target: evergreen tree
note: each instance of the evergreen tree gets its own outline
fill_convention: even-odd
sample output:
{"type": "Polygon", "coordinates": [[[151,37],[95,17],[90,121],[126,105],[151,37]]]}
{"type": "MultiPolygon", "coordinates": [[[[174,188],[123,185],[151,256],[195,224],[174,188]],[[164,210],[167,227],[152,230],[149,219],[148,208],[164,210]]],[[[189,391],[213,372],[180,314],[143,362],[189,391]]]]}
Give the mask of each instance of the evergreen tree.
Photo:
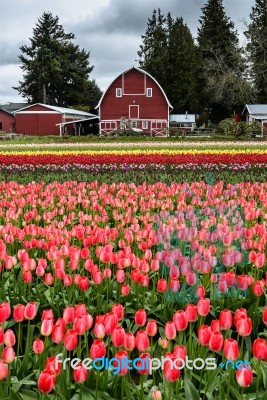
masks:
{"type": "Polygon", "coordinates": [[[22,64],[21,68],[24,73],[22,82],[19,82],[20,86],[15,89],[30,102],[39,102],[47,104],[62,106],[71,106],[75,104],[87,104],[88,91],[90,87],[89,75],[93,68],[89,63],[89,57],[90,53],[80,48],[71,41],[76,37],[71,33],[66,33],[58,21],[58,17],[53,17],[50,12],[44,12],[42,16],[38,19],[36,26],[33,30],[33,36],[30,40],[30,46],[23,45],[20,49],[22,54],[19,57],[22,64]]]}
{"type": "Polygon", "coordinates": [[[153,11],[152,18],[148,20],[148,26],[146,32],[142,37],[143,44],[140,47],[138,54],[140,58],[139,62],[141,66],[157,80],[164,90],[171,104],[176,112],[183,112],[187,111],[196,112],[197,108],[198,98],[196,90],[196,71],[197,59],[196,48],[193,38],[189,29],[184,22],[182,18],[172,19],[170,12],[166,17],[162,15],[160,9],[153,11]]]}
{"type": "Polygon", "coordinates": [[[184,22],[182,18],[171,19],[170,15],[168,15],[168,42],[166,64],[165,68],[166,76],[166,83],[165,90],[171,103],[174,108],[173,112],[178,112],[182,113],[187,111],[192,112],[198,112],[198,99],[196,74],[197,64],[197,55],[196,46],[190,30],[184,22]]]}
{"type": "Polygon", "coordinates": [[[245,34],[248,40],[247,50],[248,50],[250,65],[251,63],[251,74],[256,93],[256,101],[260,103],[267,103],[267,45],[266,47],[267,39],[267,4],[266,0],[255,0],[255,5],[252,9],[252,13],[250,15],[250,23],[247,30],[245,34]]]}
{"type": "Polygon", "coordinates": [[[160,9],[153,11],[152,18],[148,20],[146,34],[141,36],[143,43],[140,47],[140,51],[138,51],[138,55],[140,58],[139,63],[141,68],[145,70],[149,73],[164,87],[165,84],[166,74],[165,68],[166,64],[167,38],[166,19],[161,13],[160,9]]]}
{"type": "Polygon", "coordinates": [[[242,51],[239,47],[237,33],[234,29],[234,24],[226,15],[222,4],[222,0],[208,0],[202,9],[203,14],[200,19],[200,27],[198,30],[198,49],[200,62],[199,65],[199,89],[203,96],[202,101],[203,106],[212,110],[211,114],[214,120],[218,120],[222,119],[231,113],[236,108],[243,106],[251,96],[251,89],[246,77],[246,66],[242,51]]]}

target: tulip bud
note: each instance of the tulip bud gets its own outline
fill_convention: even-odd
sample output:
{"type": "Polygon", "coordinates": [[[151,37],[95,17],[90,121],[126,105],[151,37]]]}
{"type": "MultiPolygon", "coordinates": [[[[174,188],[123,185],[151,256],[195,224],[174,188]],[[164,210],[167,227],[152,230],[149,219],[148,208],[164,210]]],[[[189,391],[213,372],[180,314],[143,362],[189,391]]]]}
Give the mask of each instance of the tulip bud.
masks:
{"type": "Polygon", "coordinates": [[[231,338],[227,338],[224,343],[223,352],[225,356],[228,360],[236,360],[239,354],[238,342],[235,340],[231,338]]]}
{"type": "Polygon", "coordinates": [[[143,326],[146,324],[146,311],[142,309],[138,309],[140,310],[136,311],[135,316],[135,321],[136,325],[143,326]]]}
{"type": "Polygon", "coordinates": [[[44,350],[44,343],[41,339],[37,338],[33,343],[33,350],[35,354],[41,354],[44,350]]]}
{"type": "Polygon", "coordinates": [[[13,347],[9,346],[8,346],[4,348],[2,354],[2,359],[5,363],[10,364],[14,361],[15,357],[15,353],[13,347]]]}
{"type": "Polygon", "coordinates": [[[79,383],[81,384],[85,382],[86,381],[88,377],[88,373],[87,369],[83,367],[81,363],[77,365],[77,369],[74,369],[73,373],[74,375],[74,380],[79,383]]]}
{"type": "Polygon", "coordinates": [[[176,336],[176,328],[174,322],[169,322],[171,321],[167,322],[164,328],[164,332],[167,339],[170,340],[174,339],[176,336]]]}
{"type": "Polygon", "coordinates": [[[157,322],[155,320],[151,320],[147,322],[146,331],[148,335],[152,337],[156,335],[158,330],[157,322]]]}
{"type": "Polygon", "coordinates": [[[106,355],[106,349],[105,344],[102,340],[98,339],[95,339],[92,344],[90,350],[90,355],[93,360],[97,358],[100,358],[106,355]]]}
{"type": "Polygon", "coordinates": [[[19,304],[15,306],[14,305],[13,314],[13,319],[17,322],[22,322],[24,319],[24,312],[25,308],[24,305],[20,304],[19,304]]]}
{"type": "Polygon", "coordinates": [[[43,370],[45,371],[42,371],[38,379],[38,387],[41,392],[46,393],[50,393],[53,389],[55,385],[56,381],[56,377],[52,371],[48,370],[43,370]]]}
{"type": "Polygon", "coordinates": [[[37,306],[35,302],[30,302],[25,306],[24,315],[25,319],[29,320],[33,320],[35,317],[37,313],[37,306]]]}
{"type": "Polygon", "coordinates": [[[72,329],[67,331],[64,337],[64,346],[65,346],[67,350],[71,351],[75,349],[77,347],[78,341],[78,336],[76,331],[72,329]]]}
{"type": "Polygon", "coordinates": [[[246,367],[237,370],[236,373],[236,380],[240,387],[246,387],[250,386],[253,380],[253,375],[251,367],[249,365],[249,369],[246,365],[246,367]]]}
{"type": "Polygon", "coordinates": [[[162,395],[161,391],[157,390],[152,390],[151,395],[151,399],[154,400],[162,400],[162,395]]]}
{"type": "Polygon", "coordinates": [[[4,380],[8,375],[8,367],[1,358],[0,361],[0,381],[4,380]]]}
{"type": "Polygon", "coordinates": [[[7,346],[11,346],[11,347],[15,345],[16,341],[16,338],[14,332],[10,329],[8,329],[4,334],[4,344],[7,346]]]}
{"type": "Polygon", "coordinates": [[[142,330],[141,330],[136,333],[135,341],[137,349],[142,352],[147,350],[149,346],[149,339],[147,334],[146,331],[142,330]]]}
{"type": "Polygon", "coordinates": [[[125,332],[124,343],[124,349],[127,351],[133,351],[133,350],[135,347],[135,337],[131,332],[127,332],[126,334],[125,332]]]}

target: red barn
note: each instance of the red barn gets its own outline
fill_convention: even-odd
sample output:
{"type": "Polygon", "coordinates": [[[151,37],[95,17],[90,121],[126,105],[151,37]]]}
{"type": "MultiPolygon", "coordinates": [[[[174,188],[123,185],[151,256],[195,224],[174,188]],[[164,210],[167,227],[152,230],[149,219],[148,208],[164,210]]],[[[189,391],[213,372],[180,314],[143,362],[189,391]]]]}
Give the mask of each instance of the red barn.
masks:
{"type": "Polygon", "coordinates": [[[9,132],[14,132],[15,130],[15,119],[14,112],[28,105],[27,103],[6,103],[4,104],[0,104],[0,131],[9,132]]]}
{"type": "Polygon", "coordinates": [[[114,79],[105,92],[96,107],[99,111],[100,129],[100,134],[107,134],[120,129],[139,129],[152,135],[162,135],[166,133],[166,128],[169,127],[169,114],[172,107],[164,91],[157,81],[147,72],[137,67],[132,67],[124,72],[114,79]]]}
{"type": "Polygon", "coordinates": [[[38,103],[36,104],[30,105],[19,110],[15,113],[16,123],[16,132],[28,135],[57,135],[62,134],[62,130],[66,128],[76,133],[79,123],[93,119],[98,119],[95,115],[82,111],[38,103]]]}
{"type": "Polygon", "coordinates": [[[13,114],[3,109],[0,109],[0,131],[9,132],[13,132],[15,127],[15,118],[13,114]]]}

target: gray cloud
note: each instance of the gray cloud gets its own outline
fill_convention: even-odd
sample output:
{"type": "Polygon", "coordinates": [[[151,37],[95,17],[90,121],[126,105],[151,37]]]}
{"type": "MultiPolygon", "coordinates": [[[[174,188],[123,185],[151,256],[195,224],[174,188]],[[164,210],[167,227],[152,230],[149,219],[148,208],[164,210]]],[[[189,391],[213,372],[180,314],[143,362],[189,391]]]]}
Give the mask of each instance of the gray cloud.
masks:
{"type": "MultiPolygon", "coordinates": [[[[0,103],[10,95],[10,101],[18,100],[18,96],[11,87],[17,85],[23,74],[18,66],[19,47],[23,43],[29,44],[29,39],[32,35],[32,30],[35,26],[38,18],[46,11],[51,11],[53,15],[58,15],[59,21],[66,31],[75,33],[77,43],[90,52],[90,63],[95,66],[90,77],[95,79],[103,91],[112,80],[124,70],[134,65],[141,42],[141,37],[145,32],[148,20],[152,15],[153,10],[159,8],[164,16],[170,11],[173,18],[182,17],[194,36],[196,36],[202,7],[207,0],[100,0],[96,2],[85,0],[41,0],[37,2],[33,0],[22,1],[18,0],[0,0],[1,14],[5,16],[1,21],[0,56],[0,103]]],[[[224,5],[227,15],[234,21],[237,30],[242,31],[243,27],[242,19],[248,20],[254,0],[224,0],[224,5]]]]}

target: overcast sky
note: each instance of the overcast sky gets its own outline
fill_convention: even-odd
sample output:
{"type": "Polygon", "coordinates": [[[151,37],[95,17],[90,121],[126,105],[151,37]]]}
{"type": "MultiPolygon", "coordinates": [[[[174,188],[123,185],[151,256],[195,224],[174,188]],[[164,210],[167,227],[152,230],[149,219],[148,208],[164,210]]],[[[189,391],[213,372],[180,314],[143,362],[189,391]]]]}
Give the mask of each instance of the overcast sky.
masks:
{"type": "MultiPolygon", "coordinates": [[[[91,76],[103,91],[115,77],[131,66],[136,65],[137,52],[141,43],[141,35],[145,33],[148,19],[152,16],[153,10],[159,8],[165,16],[169,10],[173,18],[182,17],[191,30],[192,34],[196,37],[199,19],[202,13],[201,8],[208,0],[73,0],[0,0],[1,20],[0,51],[0,103],[8,102],[23,101],[12,87],[17,86],[22,77],[22,72],[19,66],[18,54],[20,54],[19,47],[23,44],[29,44],[29,39],[32,35],[32,30],[35,26],[39,17],[45,12],[51,12],[59,17],[59,23],[63,25],[64,30],[75,34],[77,43],[80,47],[90,51],[90,64],[94,66],[91,76]]],[[[223,0],[226,13],[233,21],[237,30],[242,33],[244,19],[248,21],[251,7],[255,4],[255,0],[223,0]]]]}

